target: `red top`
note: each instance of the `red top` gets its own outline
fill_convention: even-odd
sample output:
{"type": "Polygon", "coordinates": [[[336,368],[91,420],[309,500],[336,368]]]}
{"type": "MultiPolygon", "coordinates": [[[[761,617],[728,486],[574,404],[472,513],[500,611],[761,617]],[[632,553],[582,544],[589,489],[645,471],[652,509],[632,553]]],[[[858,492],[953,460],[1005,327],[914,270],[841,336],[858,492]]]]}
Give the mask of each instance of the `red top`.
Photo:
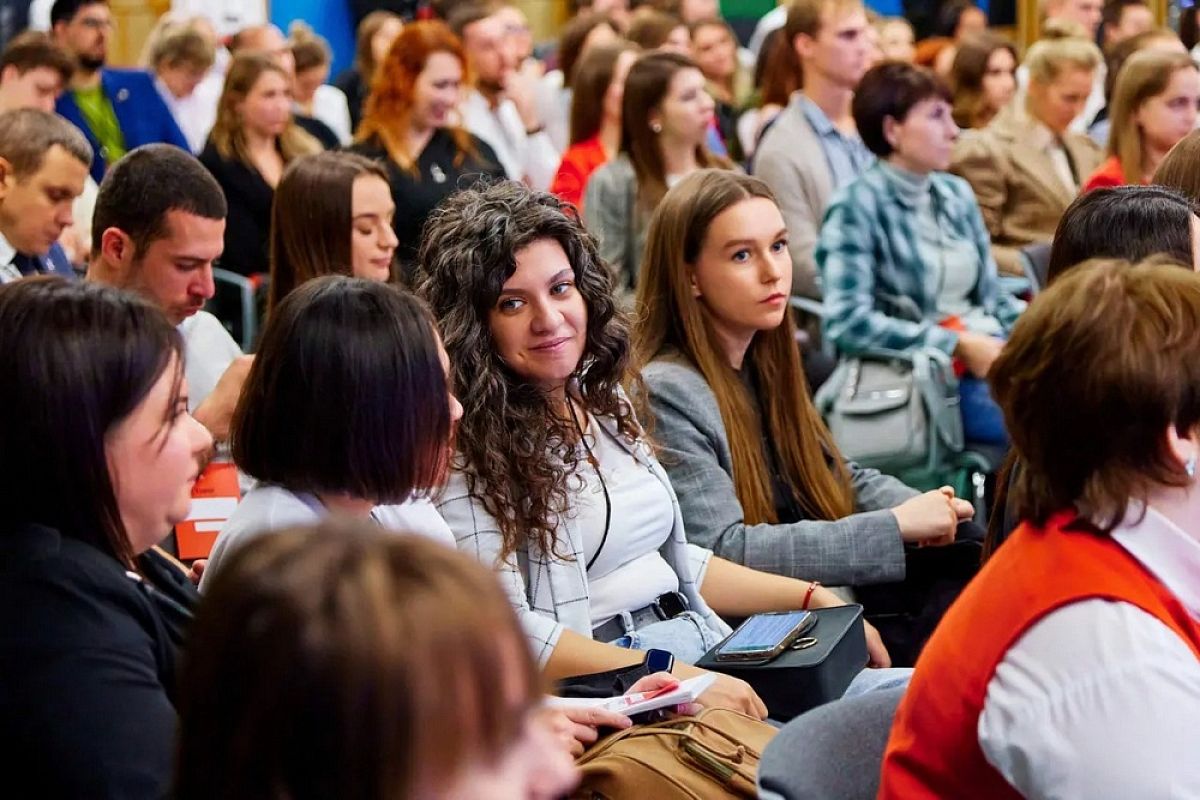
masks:
{"type": "Polygon", "coordinates": [[[551,192],[562,199],[573,204],[582,212],[583,198],[588,180],[593,172],[608,162],[609,158],[602,146],[599,135],[570,146],[564,153],[558,170],[550,187],[551,192]]]}
{"type": "Polygon", "coordinates": [[[1105,188],[1121,186],[1127,184],[1120,161],[1116,156],[1110,156],[1085,182],[1082,188],[1082,192],[1087,192],[1097,188],[1105,188]]]}
{"type": "Polygon", "coordinates": [[[978,724],[991,678],[1010,647],[1039,620],[1060,607],[1094,598],[1131,603],[1160,620],[1188,644],[1200,661],[1200,626],[1168,589],[1112,538],[1065,528],[1073,515],[1059,513],[1041,530],[1024,525],[997,551],[946,614],[918,660],[913,679],[899,707],[884,758],[879,800],[933,800],[937,798],[972,798],[976,800],[1019,798],[1019,794],[986,760],[978,741],[978,724]]]}

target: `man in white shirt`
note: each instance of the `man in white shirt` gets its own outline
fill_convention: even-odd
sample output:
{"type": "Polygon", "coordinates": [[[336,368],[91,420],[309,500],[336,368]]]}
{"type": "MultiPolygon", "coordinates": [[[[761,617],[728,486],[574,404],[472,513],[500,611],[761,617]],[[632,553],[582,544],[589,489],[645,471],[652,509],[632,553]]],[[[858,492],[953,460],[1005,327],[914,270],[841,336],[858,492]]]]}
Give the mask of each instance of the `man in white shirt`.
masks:
{"type": "Polygon", "coordinates": [[[189,409],[219,443],[227,438],[233,410],[253,358],[244,355],[219,321],[201,308],[215,293],[212,267],[223,251],[227,206],[222,190],[205,168],[188,153],[169,145],[148,145],[133,150],[110,168],[101,184],[94,217],[95,240],[88,279],[136,291],[160,307],[184,337],[189,409]]]}
{"type": "Polygon", "coordinates": [[[495,5],[472,4],[458,9],[450,16],[450,25],[463,41],[474,83],[464,101],[462,111],[464,127],[492,147],[509,178],[523,181],[535,189],[548,190],[559,165],[560,155],[539,116],[536,99],[537,78],[519,70],[517,44],[508,33],[505,20],[495,5]]]}

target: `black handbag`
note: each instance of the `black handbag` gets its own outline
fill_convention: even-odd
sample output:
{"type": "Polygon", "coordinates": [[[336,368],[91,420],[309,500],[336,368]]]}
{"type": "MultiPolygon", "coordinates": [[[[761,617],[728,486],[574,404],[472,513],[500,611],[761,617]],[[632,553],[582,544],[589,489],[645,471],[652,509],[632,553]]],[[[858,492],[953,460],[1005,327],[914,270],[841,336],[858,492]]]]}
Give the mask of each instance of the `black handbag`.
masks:
{"type": "Polygon", "coordinates": [[[756,664],[717,661],[716,655],[721,643],[705,654],[695,665],[699,668],[731,675],[749,683],[767,706],[771,719],[784,722],[810,709],[841,697],[853,679],[868,663],[862,607],[857,604],[812,610],[818,621],[791,647],[769,662],[756,664]]]}

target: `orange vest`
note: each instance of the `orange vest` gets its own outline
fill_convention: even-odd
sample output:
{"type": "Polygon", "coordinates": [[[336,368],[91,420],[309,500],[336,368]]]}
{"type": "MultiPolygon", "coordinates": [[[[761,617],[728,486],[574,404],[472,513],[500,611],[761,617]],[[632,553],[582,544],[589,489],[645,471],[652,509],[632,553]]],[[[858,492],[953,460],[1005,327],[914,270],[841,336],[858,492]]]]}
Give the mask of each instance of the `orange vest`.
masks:
{"type": "Polygon", "coordinates": [[[1111,538],[1066,528],[1075,515],[1064,513],[1053,517],[1042,530],[1023,524],[978,574],[946,614],[918,660],[912,681],[899,707],[884,757],[879,800],[921,800],[925,798],[1019,798],[1017,791],[986,761],[979,744],[977,731],[988,684],[1007,651],[1036,622],[1058,608],[1092,598],[1131,603],[1162,621],[1188,644],[1200,661],[1200,626],[1160,581],[1111,538]]]}

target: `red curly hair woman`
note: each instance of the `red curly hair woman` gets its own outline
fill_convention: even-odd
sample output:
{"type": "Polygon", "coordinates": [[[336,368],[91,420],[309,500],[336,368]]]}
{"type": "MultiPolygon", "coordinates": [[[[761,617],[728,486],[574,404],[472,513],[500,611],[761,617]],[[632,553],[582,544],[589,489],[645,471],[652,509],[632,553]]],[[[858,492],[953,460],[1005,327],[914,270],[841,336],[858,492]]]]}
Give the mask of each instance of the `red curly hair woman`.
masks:
{"type": "Polygon", "coordinates": [[[459,125],[458,110],[466,72],[465,54],[458,38],[440,21],[422,21],[405,26],[378,67],[352,151],[386,162],[396,212],[393,225],[399,242],[397,252],[406,280],[410,281],[425,219],[444,198],[484,177],[503,179],[505,173],[491,147],[459,125]]]}

